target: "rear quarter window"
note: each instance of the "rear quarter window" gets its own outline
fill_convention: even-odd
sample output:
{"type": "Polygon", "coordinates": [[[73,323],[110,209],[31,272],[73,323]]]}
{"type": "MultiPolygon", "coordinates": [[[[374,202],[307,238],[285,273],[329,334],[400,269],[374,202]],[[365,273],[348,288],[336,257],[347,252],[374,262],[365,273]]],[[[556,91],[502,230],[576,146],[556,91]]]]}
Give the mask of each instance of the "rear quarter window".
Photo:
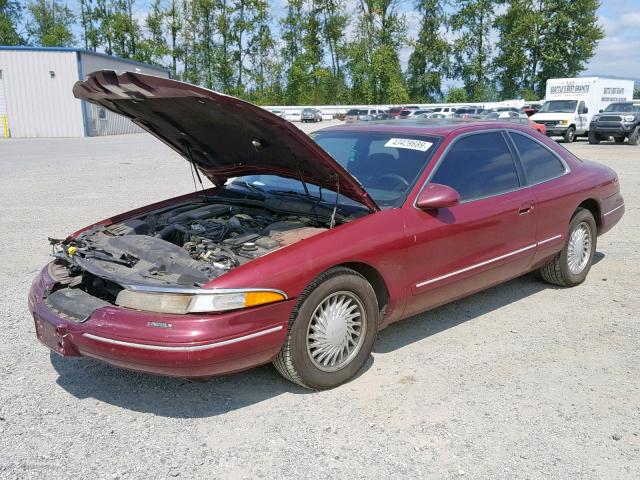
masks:
{"type": "Polygon", "coordinates": [[[565,167],[558,157],[547,148],[535,140],[527,136],[513,132],[509,132],[520,156],[527,178],[527,182],[530,184],[538,183],[558,177],[565,173],[565,167]]]}

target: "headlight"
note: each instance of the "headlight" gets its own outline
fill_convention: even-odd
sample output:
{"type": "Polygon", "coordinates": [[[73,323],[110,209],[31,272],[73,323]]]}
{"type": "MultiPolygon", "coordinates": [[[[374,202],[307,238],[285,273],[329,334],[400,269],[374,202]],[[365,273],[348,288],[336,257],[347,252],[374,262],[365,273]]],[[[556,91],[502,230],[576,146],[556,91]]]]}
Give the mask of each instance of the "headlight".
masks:
{"type": "Polygon", "coordinates": [[[632,115],[626,115],[622,117],[622,118],[624,122],[633,122],[635,119],[636,118],[632,115]]]}
{"type": "Polygon", "coordinates": [[[182,293],[171,291],[137,291],[124,289],[118,295],[115,303],[120,306],[137,310],[174,314],[198,313],[207,312],[218,312],[246,308],[286,300],[286,295],[280,292],[271,290],[221,290],[211,292],[201,291],[197,293],[182,293]]]}
{"type": "Polygon", "coordinates": [[[594,115],[591,120],[591,123],[594,123],[598,121],[599,117],[598,115],[594,115]]]}
{"type": "Polygon", "coordinates": [[[557,123],[560,125],[564,125],[563,126],[568,124],[568,120],[561,120],[557,123]]]}

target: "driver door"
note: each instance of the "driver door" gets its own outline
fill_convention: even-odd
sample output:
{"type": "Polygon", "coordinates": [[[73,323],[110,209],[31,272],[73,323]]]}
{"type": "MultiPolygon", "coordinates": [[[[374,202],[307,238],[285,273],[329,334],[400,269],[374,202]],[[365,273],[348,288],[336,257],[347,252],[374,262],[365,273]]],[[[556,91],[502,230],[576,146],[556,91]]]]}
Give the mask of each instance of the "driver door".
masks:
{"type": "Polygon", "coordinates": [[[404,314],[411,315],[448,302],[527,272],[536,250],[535,238],[537,209],[530,189],[523,189],[524,178],[501,130],[490,130],[461,136],[453,143],[437,166],[429,182],[447,185],[458,191],[462,201],[453,207],[424,212],[413,205],[406,209],[405,221],[407,237],[410,242],[405,272],[410,292],[404,314]]]}

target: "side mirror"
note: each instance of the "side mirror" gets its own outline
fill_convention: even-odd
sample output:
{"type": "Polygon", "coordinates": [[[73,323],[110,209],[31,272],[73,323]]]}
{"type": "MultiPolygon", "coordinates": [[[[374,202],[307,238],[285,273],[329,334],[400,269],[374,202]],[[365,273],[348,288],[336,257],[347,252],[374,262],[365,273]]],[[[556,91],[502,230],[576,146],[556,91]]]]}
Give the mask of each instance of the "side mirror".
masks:
{"type": "Polygon", "coordinates": [[[588,111],[588,107],[583,107],[583,111],[582,112],[583,114],[587,114],[589,110],[588,111]]]}
{"type": "Polygon", "coordinates": [[[454,206],[460,202],[460,194],[454,189],[445,185],[434,183],[429,183],[418,195],[416,202],[416,206],[420,209],[425,211],[451,207],[454,206]]]}
{"type": "Polygon", "coordinates": [[[600,108],[599,113],[602,113],[603,111],[603,109],[601,109],[600,108]]]}

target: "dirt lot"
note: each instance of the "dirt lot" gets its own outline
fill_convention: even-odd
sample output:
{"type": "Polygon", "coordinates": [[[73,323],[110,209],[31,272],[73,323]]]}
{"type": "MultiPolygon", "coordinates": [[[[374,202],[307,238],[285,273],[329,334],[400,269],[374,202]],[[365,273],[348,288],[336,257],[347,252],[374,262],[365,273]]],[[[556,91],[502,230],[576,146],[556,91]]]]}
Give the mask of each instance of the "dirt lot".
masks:
{"type": "Polygon", "coordinates": [[[32,278],[48,259],[47,236],[61,236],[98,219],[193,189],[188,165],[160,143],[142,134],[109,138],[0,141],[0,292],[0,478],[257,478],[475,478],[480,479],[547,478],[640,479],[640,292],[640,147],[609,144],[590,146],[584,140],[569,146],[578,156],[605,162],[619,172],[627,207],[626,216],[616,229],[598,240],[598,260],[585,284],[572,290],[555,289],[529,275],[404,322],[381,332],[365,372],[353,382],[328,392],[309,392],[286,382],[269,366],[203,383],[154,377],[117,370],[90,360],[56,358],[35,340],[33,323],[26,309],[26,295],[32,278]]]}

